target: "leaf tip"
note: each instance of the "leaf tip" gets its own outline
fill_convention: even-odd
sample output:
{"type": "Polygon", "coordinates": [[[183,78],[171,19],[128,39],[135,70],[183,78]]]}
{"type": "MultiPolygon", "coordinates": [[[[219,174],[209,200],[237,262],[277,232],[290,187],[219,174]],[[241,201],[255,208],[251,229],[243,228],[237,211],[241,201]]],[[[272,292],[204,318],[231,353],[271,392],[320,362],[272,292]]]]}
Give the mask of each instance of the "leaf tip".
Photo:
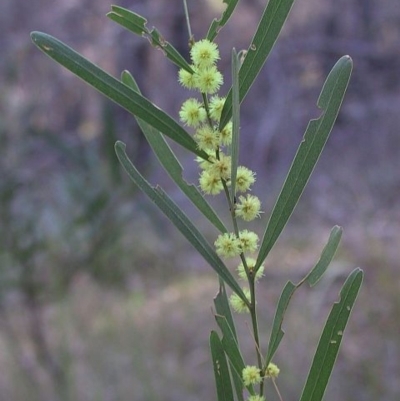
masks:
{"type": "Polygon", "coordinates": [[[338,225],[336,225],[332,228],[332,232],[335,233],[339,233],[341,236],[343,232],[343,227],[338,225]]]}
{"type": "Polygon", "coordinates": [[[118,140],[118,142],[117,140],[114,147],[116,152],[119,151],[125,151],[126,147],[126,144],[123,142],[118,140]]]}
{"type": "Polygon", "coordinates": [[[41,32],[37,31],[32,31],[30,34],[31,40],[36,44],[38,39],[41,34],[42,36],[41,32]]]}

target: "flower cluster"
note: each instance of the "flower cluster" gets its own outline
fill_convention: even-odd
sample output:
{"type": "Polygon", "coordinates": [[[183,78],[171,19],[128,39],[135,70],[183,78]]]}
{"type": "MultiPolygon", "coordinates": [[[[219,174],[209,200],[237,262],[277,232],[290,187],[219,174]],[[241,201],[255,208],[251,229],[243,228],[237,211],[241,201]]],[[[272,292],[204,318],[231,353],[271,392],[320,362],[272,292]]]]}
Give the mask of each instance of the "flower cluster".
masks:
{"type": "Polygon", "coordinates": [[[242,373],[242,377],[243,383],[246,387],[250,385],[258,384],[262,382],[261,372],[259,368],[255,366],[247,366],[243,369],[242,373]]]}
{"type": "Polygon", "coordinates": [[[247,252],[254,252],[257,248],[259,239],[257,234],[253,232],[247,230],[243,230],[239,232],[239,236],[237,236],[233,233],[228,233],[220,234],[214,244],[216,248],[217,253],[221,256],[226,257],[233,257],[238,256],[242,253],[247,252]]]}
{"type": "MultiPolygon", "coordinates": [[[[178,80],[182,86],[201,93],[202,101],[192,98],[187,99],[182,105],[179,114],[181,122],[194,129],[194,139],[199,149],[205,152],[208,156],[208,161],[201,158],[196,159],[200,168],[199,184],[202,191],[208,195],[217,195],[230,187],[232,174],[232,161],[226,149],[232,144],[232,122],[228,122],[224,127],[220,128],[219,124],[226,99],[216,94],[223,82],[223,76],[218,70],[216,64],[220,57],[217,45],[206,39],[193,43],[190,52],[191,62],[190,66],[192,73],[184,69],[179,69],[178,80]]],[[[238,268],[240,278],[250,280],[259,279],[263,273],[263,265],[255,271],[255,260],[250,258],[245,259],[245,253],[252,253],[257,251],[259,238],[256,233],[246,230],[224,233],[218,236],[214,244],[218,255],[227,258],[241,256],[242,262],[238,268]]],[[[238,195],[234,199],[230,199],[230,206],[233,211],[233,216],[246,222],[251,221],[260,216],[261,204],[257,197],[248,193],[255,182],[256,174],[245,166],[238,166],[236,173],[235,191],[238,195]]],[[[237,295],[233,294],[230,299],[233,309],[238,312],[248,312],[248,305],[237,295]]],[[[250,291],[244,287],[243,291],[250,301],[250,291]]]]}
{"type": "MultiPolygon", "coordinates": [[[[233,293],[230,297],[229,301],[234,311],[238,313],[248,313],[249,311],[248,307],[244,301],[235,293],[233,293]]],[[[246,297],[250,303],[250,290],[246,288],[243,288],[243,292],[246,297]]]]}
{"type": "Polygon", "coordinates": [[[265,375],[263,377],[261,370],[255,366],[251,366],[247,365],[242,371],[242,377],[243,383],[246,387],[250,385],[260,384],[265,378],[271,378],[273,379],[277,377],[280,371],[280,369],[273,363],[269,363],[265,371],[265,375]]]}
{"type": "Polygon", "coordinates": [[[198,89],[201,93],[212,94],[218,91],[223,82],[223,76],[218,70],[215,64],[220,57],[218,48],[216,44],[205,39],[194,43],[190,52],[192,63],[191,67],[194,73],[191,73],[182,68],[179,72],[179,82],[185,87],[189,89],[198,89]]]}
{"type": "MultiPolygon", "coordinates": [[[[264,269],[264,265],[261,265],[259,269],[256,272],[254,268],[255,268],[256,260],[253,258],[246,258],[247,267],[249,272],[248,274],[256,277],[254,277],[256,281],[260,279],[263,275],[264,269]]],[[[246,280],[248,279],[243,263],[239,263],[241,264],[237,267],[238,274],[241,279],[246,280]]]]}
{"type": "Polygon", "coordinates": [[[270,378],[275,378],[279,375],[280,371],[280,370],[277,365],[273,363],[269,363],[269,364],[266,370],[265,371],[265,377],[270,378]]]}

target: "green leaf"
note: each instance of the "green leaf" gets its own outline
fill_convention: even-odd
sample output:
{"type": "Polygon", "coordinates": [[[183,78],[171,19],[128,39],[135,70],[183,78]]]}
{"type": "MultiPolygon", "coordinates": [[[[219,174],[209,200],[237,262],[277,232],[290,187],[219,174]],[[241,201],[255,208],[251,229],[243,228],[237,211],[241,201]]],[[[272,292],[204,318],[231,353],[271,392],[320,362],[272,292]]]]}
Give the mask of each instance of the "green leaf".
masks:
{"type": "Polygon", "coordinates": [[[239,70],[239,61],[235,48],[232,51],[232,82],[233,104],[232,127],[232,134],[231,157],[231,198],[232,202],[234,201],[236,192],[236,182],[239,152],[240,121],[240,114],[239,91],[239,78],[238,74],[239,70]]]}
{"type": "Polygon", "coordinates": [[[186,70],[192,74],[194,71],[180,53],[168,42],[161,35],[156,28],[149,30],[146,26],[147,20],[141,16],[133,12],[122,7],[116,6],[115,5],[111,7],[112,11],[107,14],[108,17],[130,31],[141,36],[147,36],[153,46],[162,50],[167,57],[169,59],[177,66],[186,70]]]}
{"type": "Polygon", "coordinates": [[[282,329],[282,324],[284,316],[290,301],[294,293],[298,286],[289,281],[285,286],[280,297],[275,314],[271,333],[268,346],[268,350],[265,363],[265,368],[270,363],[284,335],[284,331],[282,329]]]}
{"type": "Polygon", "coordinates": [[[214,41],[215,38],[219,32],[222,27],[227,23],[233,12],[239,0],[223,0],[223,3],[227,4],[226,8],[223,13],[220,19],[214,19],[208,31],[207,35],[207,39],[210,41],[214,41]]]}
{"type": "Polygon", "coordinates": [[[216,314],[215,317],[217,323],[220,328],[223,335],[222,342],[225,352],[233,366],[236,371],[240,376],[245,366],[243,358],[241,354],[234,334],[229,326],[229,324],[225,316],[220,315],[216,314]]]}
{"type": "Polygon", "coordinates": [[[343,336],[344,331],[361,286],[363,278],[363,273],[361,269],[356,269],[349,275],[340,292],[340,300],[334,304],[323,330],[310,370],[306,383],[301,396],[300,401],[322,401],[328,382],[334,366],[343,336]]]}
{"type": "Polygon", "coordinates": [[[266,358],[266,365],[267,367],[276,351],[283,337],[284,333],[282,326],[285,312],[294,293],[305,281],[312,287],[318,282],[327,269],[334,256],[340,241],[342,233],[342,228],[338,226],[334,226],[331,231],[329,239],[322,252],[319,260],[313,268],[299,283],[295,284],[290,281],[286,284],[279,299],[274,319],[268,347],[268,352],[266,358]]]}
{"type": "Polygon", "coordinates": [[[223,347],[217,333],[213,330],[210,335],[210,345],[215,379],[216,383],[217,395],[217,401],[234,401],[233,395],[232,388],[229,371],[223,347]]]}
{"type": "Polygon", "coordinates": [[[237,336],[236,330],[227,295],[224,283],[220,278],[219,285],[219,290],[217,294],[214,299],[214,305],[216,309],[216,313],[221,316],[224,316],[228,324],[230,329],[232,332],[236,341],[238,341],[237,336]]]}
{"type": "MultiPolygon", "coordinates": [[[[287,17],[295,0],[270,0],[267,5],[256,31],[243,63],[240,69],[239,77],[240,87],[239,93],[240,102],[242,102],[264,64],[277,39],[287,17]]],[[[232,92],[230,91],[224,106],[220,123],[220,130],[226,125],[232,116],[232,92]]]]}
{"type": "MultiPolygon", "coordinates": [[[[243,389],[242,374],[245,364],[242,356],[237,342],[230,328],[226,318],[220,315],[216,315],[215,317],[218,324],[222,332],[223,336],[221,342],[226,355],[228,358],[234,371],[232,373],[235,377],[240,379],[241,384],[241,388],[243,389]]],[[[246,387],[251,395],[255,395],[255,393],[252,384],[246,387]]]]}
{"type": "MultiPolygon", "coordinates": [[[[221,232],[228,232],[221,220],[203,196],[195,185],[189,185],[183,178],[183,169],[173,152],[164,138],[159,132],[144,121],[136,117],[139,126],[158,159],[165,170],[182,191],[213,225],[221,232]]],[[[121,76],[121,81],[136,92],[140,93],[138,86],[131,74],[127,71],[124,71],[121,76]]]]}
{"type": "Polygon", "coordinates": [[[331,231],[329,239],[321,254],[321,256],[319,260],[315,266],[306,277],[305,279],[312,288],[320,279],[327,269],[333,258],[335,254],[341,239],[342,233],[343,232],[342,228],[338,226],[334,226],[331,231]]]}
{"type": "Polygon", "coordinates": [[[302,141],[298,149],[267,225],[262,241],[256,265],[256,270],[262,264],[275,243],[286,224],[294,209],[307,183],[325,145],[337,116],[350,78],[352,67],[352,59],[348,56],[343,56],[335,65],[326,80],[323,87],[317,105],[324,111],[318,119],[310,121],[307,128],[302,141]]]}
{"type": "Polygon", "coordinates": [[[33,42],[47,55],[53,59],[106,96],[134,115],[143,120],[191,152],[207,160],[209,156],[204,152],[199,150],[195,141],[177,122],[147,99],[131,89],[89,61],[81,55],[57,39],[49,35],[34,31],[31,35],[33,42]]]}
{"type": "MultiPolygon", "coordinates": [[[[214,299],[214,303],[216,310],[217,315],[224,317],[226,321],[233,336],[235,343],[238,344],[238,340],[235,326],[228,299],[224,283],[220,277],[219,282],[220,282],[219,291],[214,299]]],[[[231,369],[231,373],[237,398],[238,401],[243,401],[243,382],[241,378],[241,373],[237,373],[231,361],[229,361],[231,369]]]]}
{"type": "Polygon", "coordinates": [[[134,33],[140,36],[144,36],[149,33],[148,29],[146,28],[147,20],[143,17],[139,15],[124,8],[118,6],[112,5],[111,10],[107,15],[110,19],[118,23],[122,26],[134,33]]]}
{"type": "Polygon", "coordinates": [[[230,364],[231,370],[231,375],[236,393],[237,401],[244,401],[244,397],[243,392],[244,392],[243,387],[243,383],[242,378],[238,375],[234,369],[233,370],[232,364],[230,364]]]}
{"type": "Polygon", "coordinates": [[[139,172],[129,159],[125,151],[125,144],[119,141],[115,144],[115,150],[118,158],[123,167],[132,180],[158,207],[175,226],[197,250],[217,273],[244,302],[248,302],[246,297],[241,288],[223,262],[190,220],[182,211],[168,196],[159,186],[155,188],[150,185],[139,172]]]}

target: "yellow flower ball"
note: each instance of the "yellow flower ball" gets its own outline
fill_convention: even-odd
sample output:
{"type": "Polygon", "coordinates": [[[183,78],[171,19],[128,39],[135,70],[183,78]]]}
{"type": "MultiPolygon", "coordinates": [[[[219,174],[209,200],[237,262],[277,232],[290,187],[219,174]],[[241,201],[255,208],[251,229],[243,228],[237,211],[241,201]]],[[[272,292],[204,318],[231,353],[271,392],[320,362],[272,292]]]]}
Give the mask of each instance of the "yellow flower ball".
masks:
{"type": "Polygon", "coordinates": [[[195,42],[190,51],[191,58],[193,63],[196,67],[202,68],[206,68],[211,66],[220,58],[219,53],[218,47],[215,43],[205,39],[195,42]]]}

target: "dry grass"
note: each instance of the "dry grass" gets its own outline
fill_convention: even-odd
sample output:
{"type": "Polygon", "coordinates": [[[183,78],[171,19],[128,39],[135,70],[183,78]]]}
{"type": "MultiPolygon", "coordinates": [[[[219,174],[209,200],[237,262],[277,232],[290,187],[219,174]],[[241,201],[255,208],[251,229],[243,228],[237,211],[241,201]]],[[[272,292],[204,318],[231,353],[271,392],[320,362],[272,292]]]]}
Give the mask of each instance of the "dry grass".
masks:
{"type": "MultiPolygon", "coordinates": [[[[7,338],[4,331],[0,332],[0,400],[73,400],[82,401],[135,400],[144,401],[158,399],[169,401],[214,399],[214,385],[208,351],[208,335],[215,325],[211,308],[218,284],[214,275],[195,272],[184,274],[181,269],[179,275],[166,284],[159,282],[143,285],[141,290],[122,292],[100,287],[84,275],[75,281],[70,292],[64,300],[45,308],[44,322],[53,354],[61,362],[67,381],[63,389],[54,389],[46,372],[35,364],[31,340],[24,329],[28,317],[15,301],[9,315],[17,337],[7,338]]],[[[332,302],[336,300],[346,273],[350,271],[354,259],[359,259],[366,272],[366,281],[345,337],[339,359],[326,397],[326,401],[341,400],[393,400],[400,392],[398,378],[400,371],[400,358],[399,325],[400,301],[398,296],[400,284],[399,270],[395,268],[390,242],[366,234],[357,237],[370,252],[362,259],[350,233],[331,271],[315,289],[302,289],[295,295],[284,324],[286,335],[275,359],[283,371],[278,381],[285,400],[295,399],[301,390],[320,332],[332,302]]],[[[265,277],[260,285],[259,312],[263,346],[267,342],[274,306],[285,281],[289,279],[298,280],[298,271],[304,271],[314,263],[329,231],[315,236],[316,246],[301,240],[294,229],[294,236],[286,235],[271,256],[265,277]],[[291,243],[290,252],[284,245],[291,243]]],[[[246,317],[239,317],[238,326],[245,357],[250,363],[253,354],[253,347],[246,317]]]]}

